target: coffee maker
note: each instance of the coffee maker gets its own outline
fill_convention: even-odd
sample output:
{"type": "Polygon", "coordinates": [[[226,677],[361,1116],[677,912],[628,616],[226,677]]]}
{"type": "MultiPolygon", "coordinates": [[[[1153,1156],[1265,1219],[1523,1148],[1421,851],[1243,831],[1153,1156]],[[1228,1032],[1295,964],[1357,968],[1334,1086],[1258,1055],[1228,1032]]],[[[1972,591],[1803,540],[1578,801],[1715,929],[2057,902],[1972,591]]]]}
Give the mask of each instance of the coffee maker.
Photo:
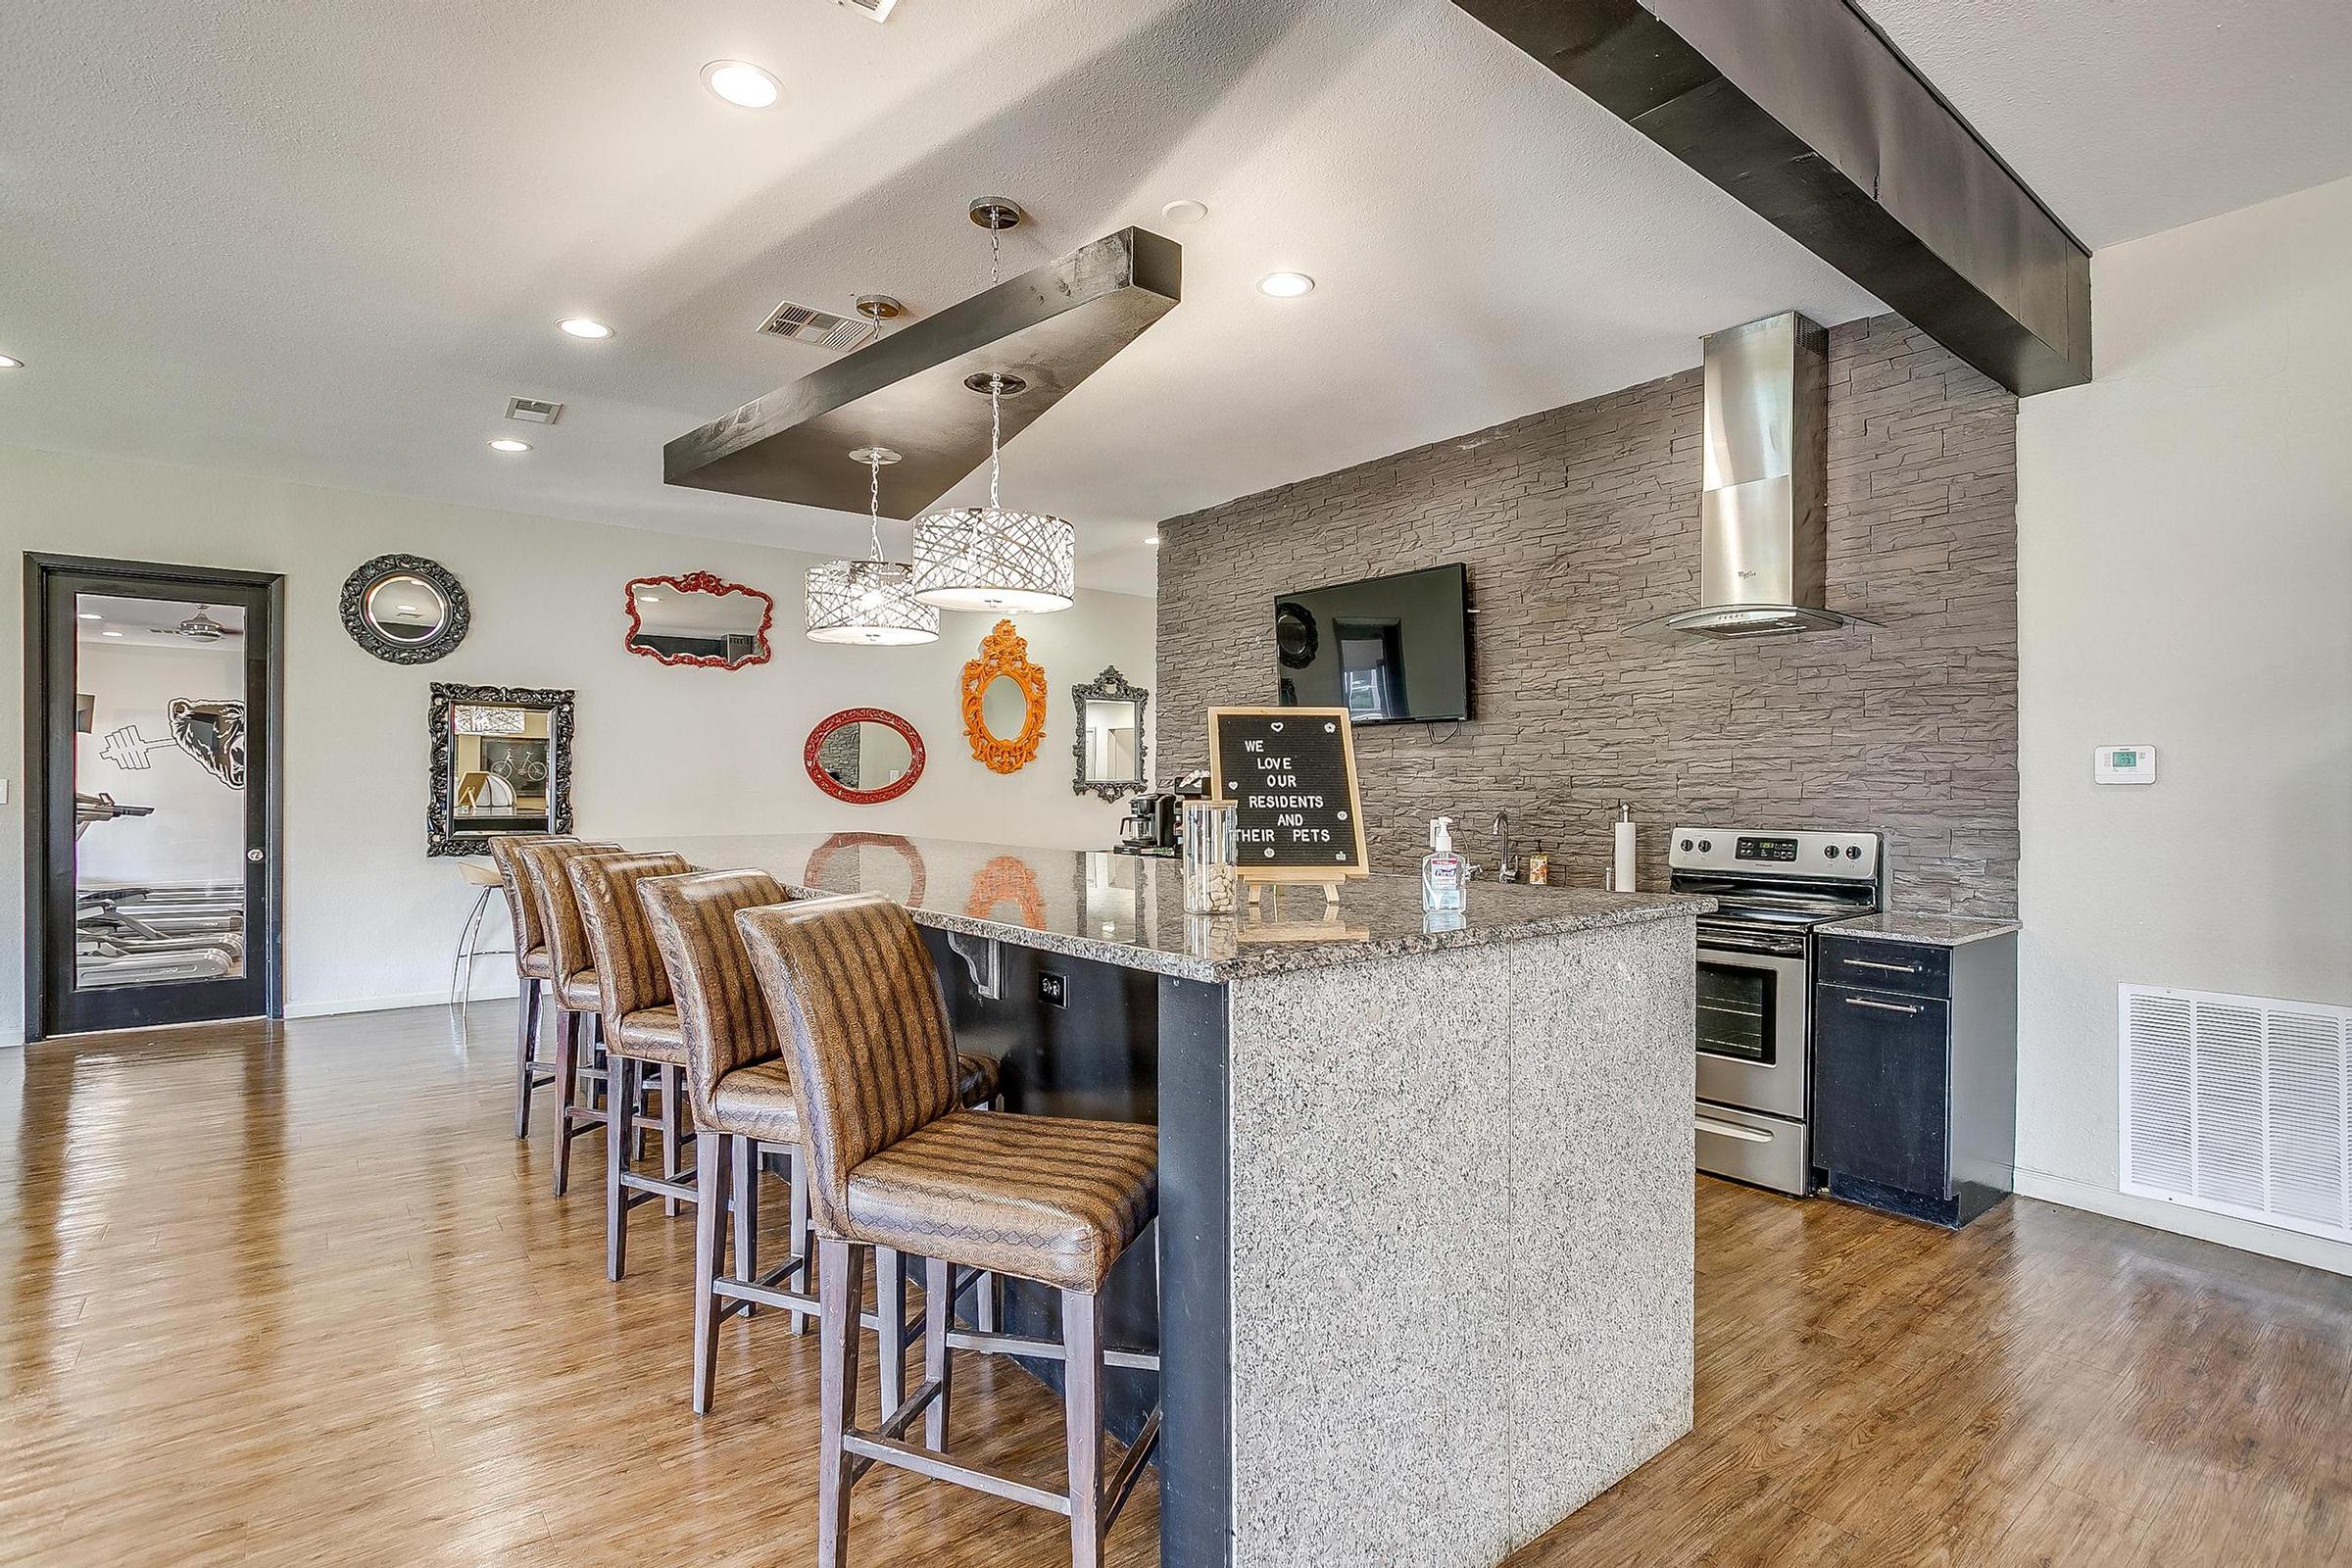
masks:
{"type": "Polygon", "coordinates": [[[1119,822],[1117,852],[1143,855],[1175,856],[1179,850],[1183,801],[1205,798],[1207,791],[1207,775],[1203,770],[1180,775],[1167,790],[1144,793],[1131,798],[1126,816],[1119,822]]]}
{"type": "Polygon", "coordinates": [[[1127,814],[1119,824],[1117,849],[1125,853],[1173,855],[1177,849],[1178,797],[1166,792],[1140,794],[1130,800],[1127,814]]]}

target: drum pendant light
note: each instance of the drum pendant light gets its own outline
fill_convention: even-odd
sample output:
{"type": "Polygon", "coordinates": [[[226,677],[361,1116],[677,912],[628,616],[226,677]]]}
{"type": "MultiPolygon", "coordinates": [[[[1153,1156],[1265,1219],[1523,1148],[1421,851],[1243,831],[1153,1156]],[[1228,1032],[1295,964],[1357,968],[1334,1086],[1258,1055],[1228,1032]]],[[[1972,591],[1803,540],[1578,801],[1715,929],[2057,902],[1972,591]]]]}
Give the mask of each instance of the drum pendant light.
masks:
{"type": "MultiPolygon", "coordinates": [[[[990,398],[990,489],[986,507],[950,509],[928,514],[915,522],[913,597],[927,606],[950,610],[1009,612],[1043,612],[1070,608],[1074,601],[1075,527],[1060,516],[1006,511],[1001,507],[1001,402],[1027,389],[1021,377],[1001,371],[970,375],[964,385],[990,398]]],[[[1001,231],[1020,221],[1019,208],[1004,198],[982,198],[970,206],[971,220],[990,230],[993,286],[1001,270],[1001,231]]]]}
{"type": "Polygon", "coordinates": [[[863,561],[844,560],[825,562],[807,572],[805,607],[808,639],[815,641],[872,646],[905,646],[935,641],[938,636],[938,612],[913,598],[906,564],[884,560],[879,537],[879,475],[882,466],[899,462],[901,455],[887,448],[870,446],[857,449],[850,457],[869,466],[869,558],[863,561]]]}

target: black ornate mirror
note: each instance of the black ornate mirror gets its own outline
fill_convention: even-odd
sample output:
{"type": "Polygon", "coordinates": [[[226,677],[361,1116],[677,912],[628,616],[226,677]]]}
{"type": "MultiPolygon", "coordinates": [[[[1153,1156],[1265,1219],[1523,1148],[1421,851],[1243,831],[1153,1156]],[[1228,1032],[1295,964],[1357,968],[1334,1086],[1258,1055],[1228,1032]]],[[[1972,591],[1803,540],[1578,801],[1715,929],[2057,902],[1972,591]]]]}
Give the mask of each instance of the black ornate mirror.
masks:
{"type": "Polygon", "coordinates": [[[574,695],[570,690],[512,688],[433,682],[430,690],[431,769],[428,813],[428,856],[460,856],[485,854],[489,837],[508,833],[567,833],[573,824],[569,792],[574,695]]]}
{"type": "Polygon", "coordinates": [[[469,627],[469,606],[463,586],[445,567],[426,558],[396,554],[381,556],[365,563],[348,577],[341,592],[340,612],[347,632],[361,647],[378,659],[401,664],[428,663],[445,656],[462,643],[469,627]]]}
{"type": "Polygon", "coordinates": [[[1096,793],[1106,801],[1137,793],[1146,786],[1148,758],[1145,720],[1150,692],[1127,681],[1114,666],[1106,666],[1094,682],[1071,687],[1077,716],[1073,793],[1096,793]]]}

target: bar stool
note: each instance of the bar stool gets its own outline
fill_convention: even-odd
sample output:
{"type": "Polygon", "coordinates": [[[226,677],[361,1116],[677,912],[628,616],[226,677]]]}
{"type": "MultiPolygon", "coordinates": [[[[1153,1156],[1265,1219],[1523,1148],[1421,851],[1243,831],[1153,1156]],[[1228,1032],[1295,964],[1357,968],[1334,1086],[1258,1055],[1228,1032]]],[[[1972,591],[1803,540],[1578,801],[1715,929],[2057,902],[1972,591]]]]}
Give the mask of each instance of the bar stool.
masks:
{"type": "Polygon", "coordinates": [[[506,834],[489,839],[489,851],[498,872],[514,934],[514,953],[518,982],[515,1138],[527,1138],[532,1092],[554,1081],[555,1064],[537,1057],[536,1049],[540,1031],[542,999],[551,968],[535,896],[517,852],[524,842],[571,843],[577,840],[554,835],[506,834]]]}
{"type": "Polygon", "coordinates": [[[662,1169],[657,1176],[632,1170],[624,1130],[631,1118],[607,1115],[608,1279],[620,1280],[625,1268],[627,1209],[659,1197],[667,1215],[675,1216],[679,1201],[696,1199],[691,1172],[680,1167],[683,1119],[680,1090],[686,1055],[678,1011],[636,887],[645,879],[688,873],[689,863],[674,854],[583,855],[566,862],[600,994],[600,1019],[606,1043],[608,1106],[638,1104],[645,1066],[658,1069],[662,1169]]]}
{"type": "MultiPolygon", "coordinates": [[[[906,909],[878,895],[858,895],[742,910],[735,918],[777,1032],[788,1039],[819,1248],[821,1430],[818,1568],[839,1568],[846,1556],[850,1489],[877,1461],[1067,1515],[1074,1568],[1099,1568],[1104,1538],[1159,1439],[1156,1406],[1107,1485],[1102,1477],[1101,1286],[1121,1253],[1155,1217],[1157,1131],[1150,1126],[958,1110],[953,1030],[930,955],[906,909]],[[951,1385],[950,1268],[957,1264],[1025,1278],[1059,1290],[1063,1334],[1060,1345],[989,1336],[993,1348],[1064,1361],[1067,1491],[1057,1494],[945,1458],[951,1385]],[[904,1400],[884,1395],[877,1429],[856,1430],[863,1249],[920,1253],[926,1260],[923,1384],[904,1400]],[[926,1420],[922,1448],[903,1439],[918,1414],[926,1420]]],[[[1156,1366],[1157,1357],[1120,1356],[1121,1363],[1156,1366]]]]}
{"type": "MultiPolygon", "coordinates": [[[[738,910],[784,904],[789,896],[773,878],[756,871],[718,871],[642,881],[637,889],[667,973],[685,1044],[687,1092],[696,1124],[697,1268],[693,1410],[707,1415],[714,1386],[718,1330],[727,1317],[762,1304],[789,1311],[795,1336],[818,1310],[808,1278],[813,1261],[800,1116],[787,1064],[733,921],[738,910]],[[793,1254],[763,1274],[757,1265],[757,1180],[764,1148],[789,1152],[793,1254]],[[724,1267],[721,1221],[732,1188],[735,1220],[733,1270],[724,1267]]],[[[895,1253],[885,1262],[872,1326],[895,1324],[899,1357],[884,1356],[885,1372],[895,1358],[903,1369],[907,1335],[904,1276],[895,1253]]],[[[991,1104],[999,1094],[996,1062],[983,1055],[966,1055],[957,1060],[956,1092],[961,1104],[991,1104]]],[[[977,1291],[982,1328],[994,1330],[995,1279],[974,1274],[960,1288],[977,1291]]]]}
{"type": "Polygon", "coordinates": [[[498,956],[503,950],[486,950],[480,947],[489,902],[503,887],[504,877],[495,864],[486,865],[472,859],[461,858],[456,863],[461,878],[476,895],[461,926],[453,959],[449,992],[449,1006],[462,1014],[470,1004],[474,967],[481,957],[498,956]]]}
{"type": "MultiPolygon", "coordinates": [[[[616,857],[628,853],[609,842],[569,840],[521,843],[514,852],[532,893],[549,956],[548,996],[553,1004],[556,1030],[557,1142],[554,1156],[554,1192],[562,1197],[567,1190],[570,1144],[581,1132],[604,1125],[606,1110],[581,1100],[580,1081],[606,1076],[589,1062],[599,1039],[600,991],[568,871],[569,861],[583,856],[616,857]]],[[[613,1102],[607,1083],[606,1107],[613,1102]]]]}

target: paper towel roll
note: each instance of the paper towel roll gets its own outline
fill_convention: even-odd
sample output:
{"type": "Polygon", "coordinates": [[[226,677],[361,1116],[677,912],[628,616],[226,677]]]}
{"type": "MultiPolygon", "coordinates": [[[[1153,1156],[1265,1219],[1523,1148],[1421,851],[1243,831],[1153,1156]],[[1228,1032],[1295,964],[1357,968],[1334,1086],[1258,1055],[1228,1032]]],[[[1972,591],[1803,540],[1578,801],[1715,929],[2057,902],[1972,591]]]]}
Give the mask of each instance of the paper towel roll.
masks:
{"type": "Polygon", "coordinates": [[[1629,893],[1637,890],[1636,826],[1630,819],[1622,819],[1613,825],[1613,870],[1611,886],[1615,892],[1629,893]]]}

